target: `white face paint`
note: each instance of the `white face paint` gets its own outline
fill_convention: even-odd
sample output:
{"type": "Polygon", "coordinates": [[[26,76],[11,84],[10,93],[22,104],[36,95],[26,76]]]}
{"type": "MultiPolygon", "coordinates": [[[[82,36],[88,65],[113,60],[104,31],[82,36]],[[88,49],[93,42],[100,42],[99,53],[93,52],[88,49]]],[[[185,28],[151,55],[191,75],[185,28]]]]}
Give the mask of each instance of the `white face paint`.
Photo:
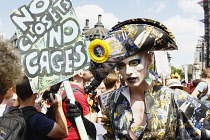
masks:
{"type": "Polygon", "coordinates": [[[135,87],[139,86],[146,77],[147,77],[148,73],[148,65],[149,63],[147,58],[148,58],[146,53],[140,53],[142,54],[137,54],[133,56],[131,56],[123,60],[119,63],[118,62],[118,67],[119,71],[123,78],[129,86],[130,87],[135,87]]]}

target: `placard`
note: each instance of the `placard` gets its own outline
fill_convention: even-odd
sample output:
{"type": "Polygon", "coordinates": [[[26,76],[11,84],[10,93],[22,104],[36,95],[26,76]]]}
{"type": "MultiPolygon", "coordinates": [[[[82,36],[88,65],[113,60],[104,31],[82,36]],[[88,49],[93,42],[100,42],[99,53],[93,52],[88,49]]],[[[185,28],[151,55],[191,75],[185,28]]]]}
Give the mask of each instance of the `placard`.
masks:
{"type": "Polygon", "coordinates": [[[158,75],[159,76],[161,76],[165,78],[170,77],[171,71],[171,70],[168,59],[167,52],[168,51],[154,51],[155,57],[155,62],[158,75]]]}
{"type": "Polygon", "coordinates": [[[88,65],[89,60],[86,49],[85,39],[83,38],[79,23],[77,18],[71,0],[32,0],[28,5],[24,5],[21,7],[13,11],[11,15],[11,19],[16,27],[17,31],[16,31],[18,39],[18,48],[22,55],[22,62],[24,66],[25,74],[29,77],[33,92],[38,92],[73,76],[79,72],[79,70],[85,70],[87,63],[88,65]]]}

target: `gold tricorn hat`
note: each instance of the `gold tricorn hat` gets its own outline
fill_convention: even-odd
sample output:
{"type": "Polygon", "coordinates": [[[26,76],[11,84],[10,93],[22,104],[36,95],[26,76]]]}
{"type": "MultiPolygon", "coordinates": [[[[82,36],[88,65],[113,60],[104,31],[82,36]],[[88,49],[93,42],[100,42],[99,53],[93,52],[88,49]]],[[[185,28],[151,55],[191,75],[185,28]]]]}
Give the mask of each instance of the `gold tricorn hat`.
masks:
{"type": "Polygon", "coordinates": [[[130,56],[138,53],[143,51],[147,51],[170,50],[177,50],[178,48],[175,42],[175,38],[171,32],[162,24],[156,21],[150,19],[138,18],[136,19],[132,19],[121,22],[116,25],[108,32],[108,36],[102,40],[98,39],[93,40],[90,44],[88,48],[88,53],[91,59],[91,69],[95,78],[99,81],[102,81],[112,70],[118,62],[130,56]]]}

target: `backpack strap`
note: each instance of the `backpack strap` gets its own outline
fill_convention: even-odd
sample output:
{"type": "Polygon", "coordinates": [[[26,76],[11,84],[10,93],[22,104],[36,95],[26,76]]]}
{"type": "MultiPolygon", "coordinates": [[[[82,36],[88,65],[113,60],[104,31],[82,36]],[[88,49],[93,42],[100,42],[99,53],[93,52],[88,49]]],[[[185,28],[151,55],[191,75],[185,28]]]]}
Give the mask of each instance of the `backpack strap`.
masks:
{"type": "Polygon", "coordinates": [[[31,106],[25,106],[27,107],[19,108],[22,112],[23,116],[23,117],[26,123],[26,129],[24,129],[24,134],[26,134],[22,137],[27,138],[27,133],[28,135],[27,130],[28,119],[30,118],[30,117],[38,113],[39,113],[36,109],[35,107],[31,106]]]}
{"type": "MultiPolygon", "coordinates": [[[[85,92],[80,89],[76,87],[72,87],[72,92],[79,91],[83,93],[85,92]]],[[[67,95],[66,92],[64,96],[63,94],[62,101],[64,101],[67,97],[67,95]]]]}
{"type": "Polygon", "coordinates": [[[32,116],[38,113],[39,113],[36,109],[35,107],[31,106],[27,106],[22,108],[21,108],[23,115],[23,116],[26,121],[26,123],[28,119],[32,116]]]}
{"type": "Polygon", "coordinates": [[[12,112],[16,110],[17,110],[21,111],[17,108],[20,106],[11,106],[7,108],[4,112],[4,114],[7,113],[12,112]]]}
{"type": "Polygon", "coordinates": [[[2,113],[4,114],[8,113],[12,113],[16,112],[17,113],[18,112],[21,117],[23,115],[21,110],[17,107],[19,107],[19,105],[17,106],[11,106],[5,109],[6,110],[2,113]]]}

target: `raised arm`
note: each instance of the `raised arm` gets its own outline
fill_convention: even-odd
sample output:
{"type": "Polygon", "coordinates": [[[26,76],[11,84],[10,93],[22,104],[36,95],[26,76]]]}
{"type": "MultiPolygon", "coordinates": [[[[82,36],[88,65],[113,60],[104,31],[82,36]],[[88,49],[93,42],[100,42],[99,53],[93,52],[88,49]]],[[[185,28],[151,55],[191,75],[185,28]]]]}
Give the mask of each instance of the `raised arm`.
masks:
{"type": "Polygon", "coordinates": [[[62,100],[60,95],[55,94],[55,98],[54,100],[52,94],[50,94],[51,104],[55,109],[55,123],[53,128],[47,136],[54,138],[64,138],[68,136],[68,131],[66,119],[62,108],[62,100]]]}

